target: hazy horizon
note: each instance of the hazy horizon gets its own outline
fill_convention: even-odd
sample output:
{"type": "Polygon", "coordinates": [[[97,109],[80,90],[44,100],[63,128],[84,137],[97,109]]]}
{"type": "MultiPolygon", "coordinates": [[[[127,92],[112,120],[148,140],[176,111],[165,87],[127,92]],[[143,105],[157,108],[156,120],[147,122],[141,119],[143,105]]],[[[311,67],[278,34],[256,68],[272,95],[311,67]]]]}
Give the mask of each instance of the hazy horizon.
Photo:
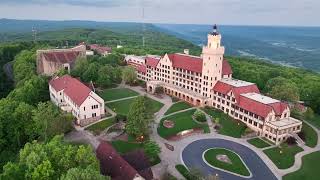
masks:
{"type": "Polygon", "coordinates": [[[320,16],[320,1],[312,0],[285,0],[281,1],[273,0],[260,0],[252,1],[230,0],[191,0],[187,1],[181,0],[176,0],[172,1],[168,0],[93,0],[89,1],[85,0],[31,0],[27,1],[23,0],[3,0],[0,3],[0,18],[28,20],[66,20],[94,21],[101,22],[140,22],[168,24],[195,24],[206,25],[210,24],[233,25],[262,26],[300,26],[305,27],[307,26],[316,27],[320,26],[318,19],[320,16]],[[144,19],[141,15],[144,8],[144,19]]]}

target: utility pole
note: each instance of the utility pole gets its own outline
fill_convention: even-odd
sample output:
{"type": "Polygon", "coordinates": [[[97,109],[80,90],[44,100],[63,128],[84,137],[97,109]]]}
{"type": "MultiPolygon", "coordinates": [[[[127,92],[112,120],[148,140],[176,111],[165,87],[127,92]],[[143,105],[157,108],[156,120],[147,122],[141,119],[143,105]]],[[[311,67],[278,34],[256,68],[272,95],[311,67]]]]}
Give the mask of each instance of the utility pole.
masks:
{"type": "Polygon", "coordinates": [[[142,46],[145,47],[145,18],[144,20],[145,16],[144,3],[144,0],[142,0],[142,46]]]}
{"type": "Polygon", "coordinates": [[[33,41],[36,42],[37,40],[37,30],[33,27],[32,26],[32,31],[33,41]]]}

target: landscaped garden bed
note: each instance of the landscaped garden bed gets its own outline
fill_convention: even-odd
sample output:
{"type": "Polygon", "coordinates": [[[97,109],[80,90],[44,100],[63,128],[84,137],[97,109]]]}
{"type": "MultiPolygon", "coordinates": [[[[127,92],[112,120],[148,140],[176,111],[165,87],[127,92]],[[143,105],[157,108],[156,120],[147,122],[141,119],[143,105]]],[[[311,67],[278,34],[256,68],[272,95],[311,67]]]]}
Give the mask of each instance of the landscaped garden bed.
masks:
{"type": "Polygon", "coordinates": [[[281,144],[281,147],[276,147],[264,150],[263,152],[268,156],[279,169],[285,169],[289,168],[293,165],[295,161],[294,156],[298,153],[303,151],[304,150],[300,147],[296,145],[289,145],[285,143],[281,144]]]}
{"type": "Polygon", "coordinates": [[[114,124],[115,123],[115,119],[113,118],[109,118],[111,119],[104,120],[95,124],[92,125],[86,128],[86,130],[88,130],[94,134],[94,135],[98,135],[103,131],[114,124]]]}
{"type": "Polygon", "coordinates": [[[223,113],[223,112],[216,110],[212,108],[207,107],[203,109],[206,113],[212,117],[214,123],[216,123],[217,118],[218,119],[219,127],[218,132],[221,134],[238,138],[240,138],[242,134],[244,134],[246,127],[246,125],[239,121],[233,119],[226,114],[223,113]]]}
{"type": "Polygon", "coordinates": [[[107,89],[103,91],[98,93],[105,101],[110,101],[114,100],[121,99],[129,97],[137,96],[140,94],[132,90],[125,88],[116,88],[114,89],[107,89]]]}
{"type": "Polygon", "coordinates": [[[318,180],[320,176],[319,166],[320,158],[320,152],[318,151],[319,152],[314,152],[310,154],[306,155],[302,157],[302,165],[300,169],[292,173],[290,173],[284,176],[283,179],[284,180],[318,180]]]}
{"type": "Polygon", "coordinates": [[[253,145],[258,148],[263,148],[271,146],[270,144],[260,138],[255,138],[248,140],[248,144],[249,143],[253,145]]]}
{"type": "Polygon", "coordinates": [[[167,139],[173,136],[175,136],[181,132],[188,130],[197,129],[197,128],[201,129],[206,132],[210,131],[209,130],[209,128],[207,124],[200,124],[196,122],[192,119],[192,116],[195,111],[196,110],[190,110],[185,112],[179,113],[171,116],[165,117],[167,118],[162,119],[157,130],[158,130],[158,134],[162,137],[167,139]],[[165,120],[169,120],[173,121],[175,125],[174,126],[173,128],[168,128],[164,127],[163,122],[165,120]]]}
{"type": "Polygon", "coordinates": [[[165,112],[165,116],[166,115],[179,111],[186,109],[193,107],[192,106],[185,102],[179,102],[175,103],[165,112]]]}
{"type": "Polygon", "coordinates": [[[234,152],[233,151],[221,148],[213,148],[204,152],[204,158],[207,163],[214,167],[228,171],[234,173],[244,176],[250,176],[250,173],[240,156],[239,156],[234,152]]]}

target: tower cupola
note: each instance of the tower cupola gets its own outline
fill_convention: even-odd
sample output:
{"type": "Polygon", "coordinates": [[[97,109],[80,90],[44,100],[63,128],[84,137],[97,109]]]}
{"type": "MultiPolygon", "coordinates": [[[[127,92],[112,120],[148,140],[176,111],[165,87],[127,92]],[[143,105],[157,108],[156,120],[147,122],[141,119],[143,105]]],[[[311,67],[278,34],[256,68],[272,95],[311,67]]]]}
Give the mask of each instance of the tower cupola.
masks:
{"type": "Polygon", "coordinates": [[[218,29],[216,23],[213,27],[213,30],[211,34],[215,36],[215,35],[219,35],[218,29]]]}

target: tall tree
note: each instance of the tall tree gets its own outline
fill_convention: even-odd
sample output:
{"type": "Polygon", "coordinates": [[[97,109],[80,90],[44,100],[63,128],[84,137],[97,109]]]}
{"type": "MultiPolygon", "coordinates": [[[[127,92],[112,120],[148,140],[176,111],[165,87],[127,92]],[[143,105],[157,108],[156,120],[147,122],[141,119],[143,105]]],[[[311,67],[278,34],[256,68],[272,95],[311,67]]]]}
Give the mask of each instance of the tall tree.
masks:
{"type": "Polygon", "coordinates": [[[40,139],[46,140],[51,137],[70,131],[72,128],[72,116],[67,114],[61,114],[60,110],[54,105],[50,102],[41,103],[43,102],[39,103],[36,109],[32,111],[33,114],[32,119],[34,124],[33,129],[33,130],[36,134],[40,136],[40,139]]]}
{"type": "Polygon", "coordinates": [[[0,174],[0,179],[47,179],[51,180],[56,179],[106,179],[108,178],[101,175],[100,176],[99,165],[91,147],[82,145],[80,146],[73,145],[63,142],[63,136],[56,136],[47,143],[39,143],[35,141],[31,143],[27,143],[23,149],[21,149],[19,156],[18,161],[14,163],[9,162],[4,166],[4,170],[2,174],[0,174]],[[79,172],[83,173],[77,174],[79,172]]]}
{"type": "Polygon", "coordinates": [[[138,137],[142,135],[148,135],[149,133],[149,125],[151,122],[152,118],[146,107],[147,105],[147,101],[146,97],[142,96],[137,98],[136,98],[132,104],[129,111],[128,116],[126,127],[126,131],[127,133],[135,136],[138,137]]]}
{"type": "Polygon", "coordinates": [[[137,75],[135,69],[132,67],[125,67],[122,72],[122,78],[125,83],[129,84],[133,84],[137,79],[137,75]]]}

